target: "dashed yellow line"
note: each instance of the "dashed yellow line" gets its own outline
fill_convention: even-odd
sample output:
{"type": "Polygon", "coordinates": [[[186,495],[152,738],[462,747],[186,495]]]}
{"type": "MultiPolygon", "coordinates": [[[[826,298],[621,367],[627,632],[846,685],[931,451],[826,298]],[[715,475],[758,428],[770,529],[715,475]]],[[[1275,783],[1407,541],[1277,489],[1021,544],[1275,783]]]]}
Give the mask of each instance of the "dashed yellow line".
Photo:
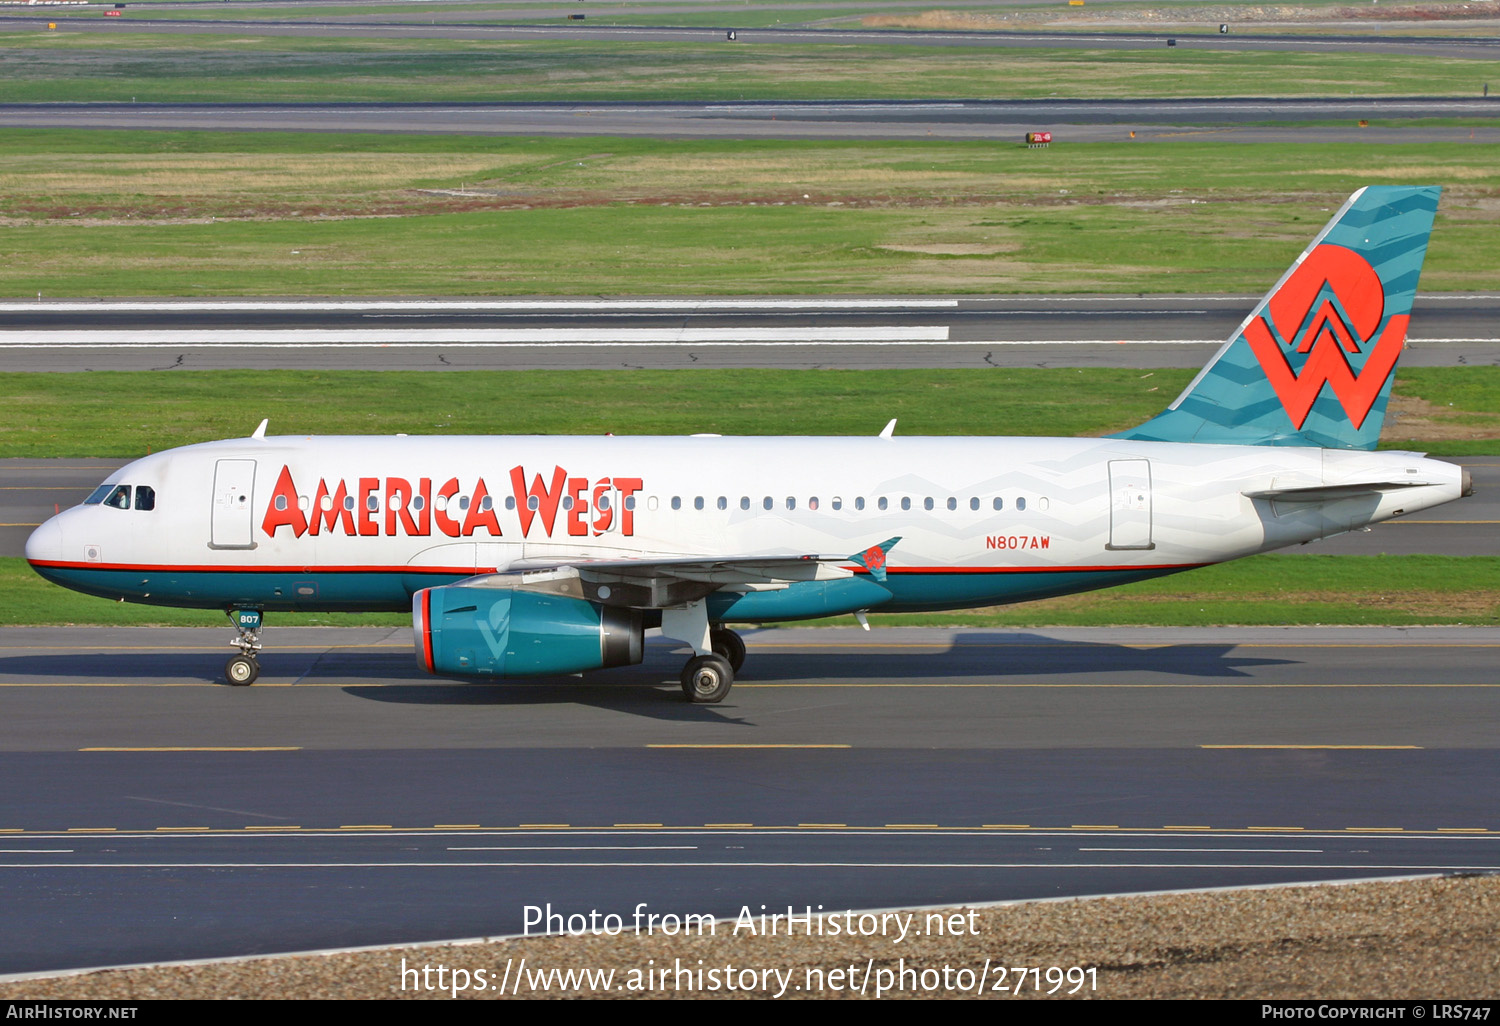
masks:
{"type": "Polygon", "coordinates": [[[1131,833],[1204,832],[1227,834],[1344,833],[1449,834],[1496,836],[1500,831],[1484,827],[1411,828],[1395,826],[1357,826],[1335,827],[1272,826],[1216,827],[1205,825],[1168,825],[1157,827],[1130,827],[1113,824],[1073,824],[1065,826],[995,823],[947,826],[931,823],[892,823],[864,826],[830,822],[802,822],[794,824],[757,824],[745,822],[715,822],[695,826],[690,824],[667,826],[661,823],[622,823],[594,826],[553,823],[523,823],[512,826],[485,826],[478,824],[439,824],[433,827],[397,827],[387,824],[348,824],[335,827],[313,827],[298,825],[247,825],[239,827],[159,826],[153,828],[77,827],[46,829],[0,827],[0,835],[51,835],[59,833],[139,835],[153,833],[233,833],[367,831],[423,832],[453,830],[479,830],[498,833],[544,830],[563,830],[580,833],[630,829],[675,832],[702,830],[743,830],[768,831],[849,829],[868,832],[885,830],[988,831],[1026,831],[1049,834],[1064,831],[1123,831],[1131,833]]]}
{"type": "Polygon", "coordinates": [[[1363,745],[1341,744],[1205,744],[1198,747],[1205,749],[1241,749],[1264,750],[1422,750],[1424,746],[1410,745],[1363,745]]]}
{"type": "Polygon", "coordinates": [[[657,743],[644,746],[653,749],[851,749],[851,744],[810,744],[776,743],[657,743]]]}
{"type": "Polygon", "coordinates": [[[290,746],[247,746],[241,747],[219,746],[174,746],[170,747],[90,747],[78,749],[82,752],[254,752],[277,751],[299,751],[302,747],[290,746]]]}

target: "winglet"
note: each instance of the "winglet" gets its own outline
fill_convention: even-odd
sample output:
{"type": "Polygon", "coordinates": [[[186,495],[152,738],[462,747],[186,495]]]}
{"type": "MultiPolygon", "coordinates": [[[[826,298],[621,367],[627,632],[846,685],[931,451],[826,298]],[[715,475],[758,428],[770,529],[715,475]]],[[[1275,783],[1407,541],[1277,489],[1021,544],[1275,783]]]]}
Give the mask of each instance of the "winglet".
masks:
{"type": "Polygon", "coordinates": [[[882,583],[886,580],[887,553],[902,539],[898,536],[875,545],[862,552],[849,557],[851,562],[868,570],[873,579],[882,583]]]}
{"type": "Polygon", "coordinates": [[[262,420],[250,437],[256,440],[263,440],[269,423],[268,418],[262,420]]]}

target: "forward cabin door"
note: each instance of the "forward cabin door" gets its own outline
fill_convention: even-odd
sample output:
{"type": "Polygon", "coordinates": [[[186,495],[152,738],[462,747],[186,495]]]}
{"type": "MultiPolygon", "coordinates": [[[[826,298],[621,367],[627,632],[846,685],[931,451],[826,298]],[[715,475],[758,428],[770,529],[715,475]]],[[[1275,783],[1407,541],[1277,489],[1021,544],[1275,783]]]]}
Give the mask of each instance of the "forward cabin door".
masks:
{"type": "Polygon", "coordinates": [[[1110,540],[1107,546],[1108,550],[1148,550],[1154,548],[1152,537],[1152,499],[1150,463],[1145,458],[1109,461],[1109,473],[1111,504],[1110,513],[1110,540]]]}
{"type": "Polygon", "coordinates": [[[243,459],[223,459],[216,461],[214,479],[210,545],[214,548],[254,548],[252,514],[256,461],[243,459]]]}

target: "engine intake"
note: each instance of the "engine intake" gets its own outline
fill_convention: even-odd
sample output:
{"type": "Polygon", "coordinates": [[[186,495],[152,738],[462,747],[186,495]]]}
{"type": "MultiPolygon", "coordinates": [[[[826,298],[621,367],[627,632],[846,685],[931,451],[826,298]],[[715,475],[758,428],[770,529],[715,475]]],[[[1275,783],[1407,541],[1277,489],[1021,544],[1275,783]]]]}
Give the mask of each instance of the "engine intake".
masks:
{"type": "Polygon", "coordinates": [[[640,611],[607,606],[577,598],[514,589],[450,585],[418,591],[413,597],[413,624],[419,664],[428,672],[441,675],[515,677],[563,674],[641,663],[643,652],[643,625],[640,611]]]}

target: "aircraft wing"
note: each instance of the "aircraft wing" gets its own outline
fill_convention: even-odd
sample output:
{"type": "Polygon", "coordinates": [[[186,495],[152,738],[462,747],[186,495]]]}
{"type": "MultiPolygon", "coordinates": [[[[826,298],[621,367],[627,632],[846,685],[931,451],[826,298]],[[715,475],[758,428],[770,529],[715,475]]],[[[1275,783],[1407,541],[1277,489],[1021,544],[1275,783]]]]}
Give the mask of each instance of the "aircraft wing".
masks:
{"type": "Polygon", "coordinates": [[[801,581],[833,580],[854,575],[851,564],[868,570],[878,581],[885,578],[885,555],[900,538],[893,538],[854,555],[801,554],[643,557],[639,558],[571,561],[473,577],[458,583],[464,587],[513,589],[550,593],[615,606],[635,608],[665,608],[695,601],[717,590],[745,592],[779,590],[801,581]]]}

